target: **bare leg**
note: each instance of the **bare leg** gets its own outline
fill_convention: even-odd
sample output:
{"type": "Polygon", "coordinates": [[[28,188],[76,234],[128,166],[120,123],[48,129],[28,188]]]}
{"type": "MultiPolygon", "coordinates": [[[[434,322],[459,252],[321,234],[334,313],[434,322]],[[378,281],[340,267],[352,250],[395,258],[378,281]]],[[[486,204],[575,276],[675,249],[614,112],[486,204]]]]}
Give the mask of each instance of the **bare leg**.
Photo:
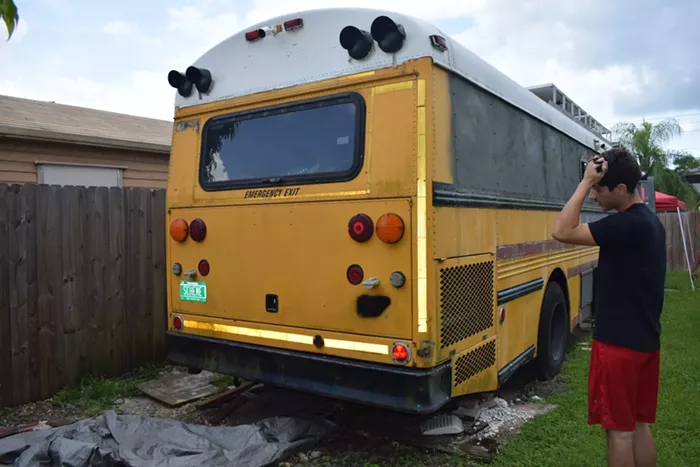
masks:
{"type": "Polygon", "coordinates": [[[611,430],[608,433],[608,467],[635,467],[634,446],[634,432],[615,431],[611,430]]]}
{"type": "Polygon", "coordinates": [[[637,422],[634,434],[633,444],[635,464],[636,467],[655,467],[657,462],[657,457],[656,450],[653,438],[648,424],[637,422]]]}

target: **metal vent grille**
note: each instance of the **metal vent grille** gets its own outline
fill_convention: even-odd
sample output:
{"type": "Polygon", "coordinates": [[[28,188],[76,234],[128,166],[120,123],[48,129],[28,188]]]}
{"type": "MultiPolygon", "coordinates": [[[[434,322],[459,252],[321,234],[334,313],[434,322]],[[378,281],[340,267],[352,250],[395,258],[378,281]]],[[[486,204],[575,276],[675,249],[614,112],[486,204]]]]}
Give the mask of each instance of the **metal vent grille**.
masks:
{"type": "Polygon", "coordinates": [[[454,386],[456,387],[468,380],[470,378],[489,368],[495,364],[496,360],[496,343],[493,339],[492,341],[461,356],[457,360],[455,366],[455,375],[454,386]]]}
{"type": "Polygon", "coordinates": [[[493,262],[482,262],[469,265],[446,268],[440,270],[440,313],[441,347],[443,349],[481,332],[493,326],[494,318],[493,287],[493,262]]]}

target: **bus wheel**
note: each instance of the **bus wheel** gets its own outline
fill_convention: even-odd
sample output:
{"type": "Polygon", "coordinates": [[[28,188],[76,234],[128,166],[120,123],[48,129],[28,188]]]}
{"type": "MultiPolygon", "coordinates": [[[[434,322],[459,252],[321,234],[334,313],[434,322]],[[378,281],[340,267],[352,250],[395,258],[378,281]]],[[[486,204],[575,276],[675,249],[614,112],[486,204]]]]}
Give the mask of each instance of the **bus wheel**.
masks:
{"type": "Polygon", "coordinates": [[[568,314],[566,298],[559,284],[555,282],[550,282],[547,287],[542,304],[539,327],[537,367],[537,377],[541,380],[550,380],[560,372],[564,360],[569,336],[568,321],[568,314]]]}

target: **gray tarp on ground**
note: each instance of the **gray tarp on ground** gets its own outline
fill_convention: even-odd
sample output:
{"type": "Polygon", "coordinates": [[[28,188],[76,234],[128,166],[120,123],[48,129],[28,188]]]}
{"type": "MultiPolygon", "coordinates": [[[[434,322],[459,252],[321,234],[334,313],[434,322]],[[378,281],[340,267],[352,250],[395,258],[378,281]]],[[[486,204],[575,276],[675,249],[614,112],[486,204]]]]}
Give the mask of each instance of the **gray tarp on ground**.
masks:
{"type": "Polygon", "coordinates": [[[253,424],[232,427],[197,425],[189,425],[173,420],[151,418],[133,415],[118,415],[110,410],[100,417],[85,420],[63,427],[20,434],[0,440],[0,463],[22,466],[60,466],[81,467],[94,466],[145,467],[212,467],[216,466],[259,467],[266,466],[279,460],[292,451],[317,441],[329,433],[331,426],[329,422],[309,421],[286,417],[272,417],[253,424]]]}

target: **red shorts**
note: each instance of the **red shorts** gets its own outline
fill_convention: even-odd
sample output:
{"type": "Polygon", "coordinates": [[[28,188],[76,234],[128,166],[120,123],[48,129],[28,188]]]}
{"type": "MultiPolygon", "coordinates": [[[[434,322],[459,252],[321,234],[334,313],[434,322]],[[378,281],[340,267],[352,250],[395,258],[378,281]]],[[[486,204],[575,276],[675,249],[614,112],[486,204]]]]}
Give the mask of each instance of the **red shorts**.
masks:
{"type": "Polygon", "coordinates": [[[595,425],[600,424],[605,430],[635,431],[636,422],[655,423],[658,397],[660,357],[660,352],[646,353],[619,346],[612,345],[593,340],[591,354],[589,379],[588,424],[595,425]]]}

